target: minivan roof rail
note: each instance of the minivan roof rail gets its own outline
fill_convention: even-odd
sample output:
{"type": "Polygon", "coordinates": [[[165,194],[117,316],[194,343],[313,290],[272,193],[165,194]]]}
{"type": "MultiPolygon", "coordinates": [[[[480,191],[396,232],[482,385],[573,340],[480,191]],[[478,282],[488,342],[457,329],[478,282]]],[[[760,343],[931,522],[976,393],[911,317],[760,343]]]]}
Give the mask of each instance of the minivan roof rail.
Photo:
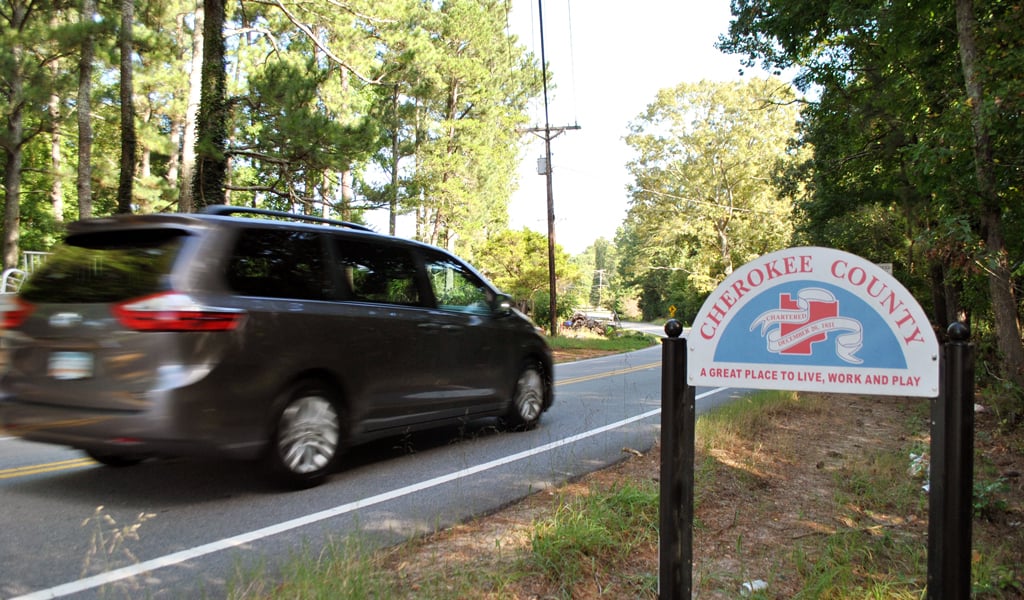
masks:
{"type": "Polygon", "coordinates": [[[216,215],[249,214],[274,217],[325,224],[370,232],[375,232],[370,227],[356,223],[288,212],[239,206],[221,205],[208,205],[202,209],[202,213],[216,215]]]}

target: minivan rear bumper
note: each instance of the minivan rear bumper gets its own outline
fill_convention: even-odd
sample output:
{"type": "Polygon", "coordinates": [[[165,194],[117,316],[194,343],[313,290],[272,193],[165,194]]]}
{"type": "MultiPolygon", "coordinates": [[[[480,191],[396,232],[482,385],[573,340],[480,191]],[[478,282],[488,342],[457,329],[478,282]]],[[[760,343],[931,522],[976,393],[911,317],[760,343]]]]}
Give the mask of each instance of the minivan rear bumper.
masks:
{"type": "Polygon", "coordinates": [[[217,430],[216,424],[196,422],[195,415],[186,416],[167,409],[176,405],[174,394],[162,393],[156,403],[151,396],[146,403],[164,410],[120,411],[85,409],[68,406],[53,406],[25,401],[12,394],[0,397],[0,426],[6,434],[31,441],[62,445],[93,452],[127,456],[218,456],[241,459],[252,459],[260,456],[266,444],[265,440],[233,440],[217,430]]]}

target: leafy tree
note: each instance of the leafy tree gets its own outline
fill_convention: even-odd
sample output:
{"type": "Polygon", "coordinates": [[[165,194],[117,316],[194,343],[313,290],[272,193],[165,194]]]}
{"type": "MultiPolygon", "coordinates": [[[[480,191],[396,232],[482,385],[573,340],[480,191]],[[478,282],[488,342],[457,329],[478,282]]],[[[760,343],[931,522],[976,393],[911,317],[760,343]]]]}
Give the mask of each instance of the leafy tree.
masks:
{"type": "Polygon", "coordinates": [[[16,263],[22,234],[32,250],[45,250],[60,236],[62,218],[101,216],[120,210],[190,210],[207,203],[224,202],[338,214],[357,221],[362,209],[393,204],[396,211],[418,211],[422,238],[472,256],[488,237],[504,230],[525,103],[540,90],[536,61],[504,31],[508,0],[455,0],[436,4],[417,0],[353,0],[342,3],[249,0],[228,5],[219,0],[170,0],[158,3],[17,0],[0,9],[6,26],[0,33],[0,108],[5,118],[0,136],[6,205],[5,261],[16,263]],[[62,157],[78,157],[77,190],[62,188],[62,157]],[[380,169],[387,171],[390,185],[380,185],[380,169]]]}
{"type": "Polygon", "coordinates": [[[459,244],[472,250],[483,238],[507,226],[507,207],[518,157],[518,126],[524,122],[526,102],[539,92],[538,70],[527,62],[509,58],[522,52],[505,34],[507,3],[496,0],[452,0],[442,3],[419,24],[428,34],[430,47],[417,46],[412,69],[418,77],[414,91],[418,107],[415,145],[418,237],[431,243],[445,245],[453,232],[459,233],[459,244]]]}
{"type": "MultiPolygon", "coordinates": [[[[507,230],[492,236],[481,246],[475,259],[476,266],[498,287],[513,297],[519,309],[531,315],[541,324],[549,324],[548,291],[549,287],[546,236],[525,228],[521,230],[507,230]]],[[[556,275],[560,285],[556,292],[559,299],[559,317],[569,316],[582,298],[579,293],[570,293],[570,288],[579,288],[579,271],[561,246],[556,246],[556,275]]]]}
{"type": "MultiPolygon", "coordinates": [[[[1003,357],[1004,369],[1018,385],[1024,385],[1024,351],[1018,301],[1012,274],[1006,238],[1003,231],[1003,211],[996,173],[996,157],[992,122],[999,117],[988,112],[996,98],[990,98],[982,70],[984,65],[981,57],[977,31],[979,27],[973,0],[956,0],[956,28],[958,37],[960,58],[970,112],[973,147],[974,169],[980,206],[980,232],[988,251],[987,262],[989,287],[997,333],[998,348],[1003,357]]],[[[1013,8],[1019,19],[1020,5],[1013,8]]],[[[1019,206],[1020,194],[1013,194],[1019,206]]],[[[1019,33],[1015,41],[1019,44],[1021,38],[1019,33]]],[[[1019,121],[1020,114],[1015,115],[1019,121]]]]}
{"type": "Polygon", "coordinates": [[[248,189],[281,201],[284,208],[296,205],[310,205],[323,194],[320,186],[325,176],[348,169],[352,160],[366,154],[373,130],[364,122],[347,129],[327,111],[317,108],[317,99],[328,71],[318,71],[307,65],[279,61],[268,65],[249,80],[249,95],[242,101],[247,122],[244,132],[231,153],[259,165],[259,180],[247,187],[232,185],[233,190],[248,189]]]}
{"type": "Polygon", "coordinates": [[[3,268],[17,267],[20,232],[21,182],[25,146],[34,138],[48,129],[45,116],[36,116],[48,107],[52,77],[48,65],[61,53],[54,39],[55,32],[52,28],[47,10],[61,10],[63,5],[35,0],[14,0],[4,4],[0,11],[0,85],[0,113],[3,117],[4,125],[0,132],[4,178],[4,210],[2,256],[3,268]]]}
{"type": "MultiPolygon", "coordinates": [[[[178,182],[181,162],[182,126],[185,116],[188,78],[182,76],[184,48],[188,48],[192,42],[186,38],[185,15],[192,16],[193,9],[179,0],[165,3],[147,3],[138,7],[133,25],[133,37],[135,49],[132,65],[132,77],[137,145],[134,163],[131,167],[134,173],[131,206],[132,210],[143,213],[166,210],[178,206],[178,182]]],[[[124,162],[127,153],[122,152],[121,157],[124,162]]]]}
{"type": "Polygon", "coordinates": [[[387,45],[392,12],[405,0],[385,2],[354,2],[345,4],[342,10],[324,11],[321,5],[301,3],[272,3],[246,14],[249,26],[243,43],[239,45],[239,62],[251,75],[234,93],[239,97],[236,126],[241,133],[235,146],[228,151],[243,165],[251,166],[256,180],[245,182],[233,181],[228,192],[254,192],[257,199],[286,206],[301,206],[307,211],[333,212],[350,221],[357,210],[368,206],[354,203],[355,172],[375,149],[378,125],[371,117],[372,89],[381,85],[386,62],[381,58],[387,45]]]}
{"type": "MultiPolygon", "coordinates": [[[[789,244],[792,231],[791,200],[783,194],[773,175],[797,159],[787,148],[795,132],[797,113],[793,89],[777,79],[752,79],[744,82],[683,84],[659,92],[655,101],[631,124],[627,142],[637,155],[628,165],[632,178],[630,207],[618,247],[626,249],[619,273],[649,294],[666,284],[685,287],[700,295],[708,294],[738,265],[789,244]]],[[[649,298],[646,304],[649,309],[662,303],[649,298]]]]}
{"type": "Polygon", "coordinates": [[[613,242],[602,237],[598,239],[579,256],[575,260],[581,273],[587,279],[583,282],[582,295],[584,300],[589,306],[606,308],[619,313],[623,312],[623,303],[626,294],[621,284],[621,278],[617,271],[618,259],[618,250],[613,242]]]}
{"type": "Polygon", "coordinates": [[[724,50],[746,55],[748,64],[762,63],[771,68],[800,68],[799,83],[814,87],[820,99],[803,110],[803,139],[813,145],[813,158],[802,174],[809,193],[800,207],[809,232],[829,230],[853,213],[867,214],[873,204],[883,213],[901,215],[904,239],[890,254],[909,280],[930,278],[934,317],[941,328],[953,314],[993,318],[1002,374],[1024,384],[1024,358],[1016,293],[1021,278],[1010,271],[1024,259],[1020,229],[1019,174],[1022,163],[1022,100],[1010,89],[1024,58],[1021,49],[1023,16],[1019,4],[1000,0],[944,2],[937,0],[903,3],[849,1],[809,4],[790,0],[738,0],[733,3],[734,20],[720,44],[724,50]],[[987,280],[987,294],[970,293],[979,277],[987,280]]]}

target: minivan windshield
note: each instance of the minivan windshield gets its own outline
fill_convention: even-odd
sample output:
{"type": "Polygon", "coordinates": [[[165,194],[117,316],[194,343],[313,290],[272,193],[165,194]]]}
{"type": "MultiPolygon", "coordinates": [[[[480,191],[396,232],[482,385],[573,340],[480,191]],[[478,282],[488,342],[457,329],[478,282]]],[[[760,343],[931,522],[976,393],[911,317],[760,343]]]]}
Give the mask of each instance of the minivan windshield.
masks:
{"type": "Polygon", "coordinates": [[[89,233],[70,236],[22,286],[20,292],[21,297],[30,302],[61,303],[103,303],[116,302],[161,291],[166,288],[166,277],[187,233],[177,229],[145,229],[89,233]]]}

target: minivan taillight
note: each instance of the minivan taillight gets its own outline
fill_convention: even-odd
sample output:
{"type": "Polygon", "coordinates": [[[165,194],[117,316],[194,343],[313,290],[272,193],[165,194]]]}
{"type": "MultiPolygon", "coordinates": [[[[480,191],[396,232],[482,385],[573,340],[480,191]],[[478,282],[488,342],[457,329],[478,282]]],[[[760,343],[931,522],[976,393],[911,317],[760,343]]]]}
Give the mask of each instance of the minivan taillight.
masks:
{"type": "Polygon", "coordinates": [[[121,324],[130,329],[138,331],[184,331],[189,332],[233,330],[240,324],[245,315],[244,311],[232,309],[204,306],[185,294],[173,292],[166,292],[138,298],[115,304],[111,311],[121,324]]]}
{"type": "Polygon", "coordinates": [[[2,314],[2,325],[4,329],[16,329],[22,325],[35,309],[35,306],[14,295],[5,295],[0,302],[0,314],[2,314]]]}

